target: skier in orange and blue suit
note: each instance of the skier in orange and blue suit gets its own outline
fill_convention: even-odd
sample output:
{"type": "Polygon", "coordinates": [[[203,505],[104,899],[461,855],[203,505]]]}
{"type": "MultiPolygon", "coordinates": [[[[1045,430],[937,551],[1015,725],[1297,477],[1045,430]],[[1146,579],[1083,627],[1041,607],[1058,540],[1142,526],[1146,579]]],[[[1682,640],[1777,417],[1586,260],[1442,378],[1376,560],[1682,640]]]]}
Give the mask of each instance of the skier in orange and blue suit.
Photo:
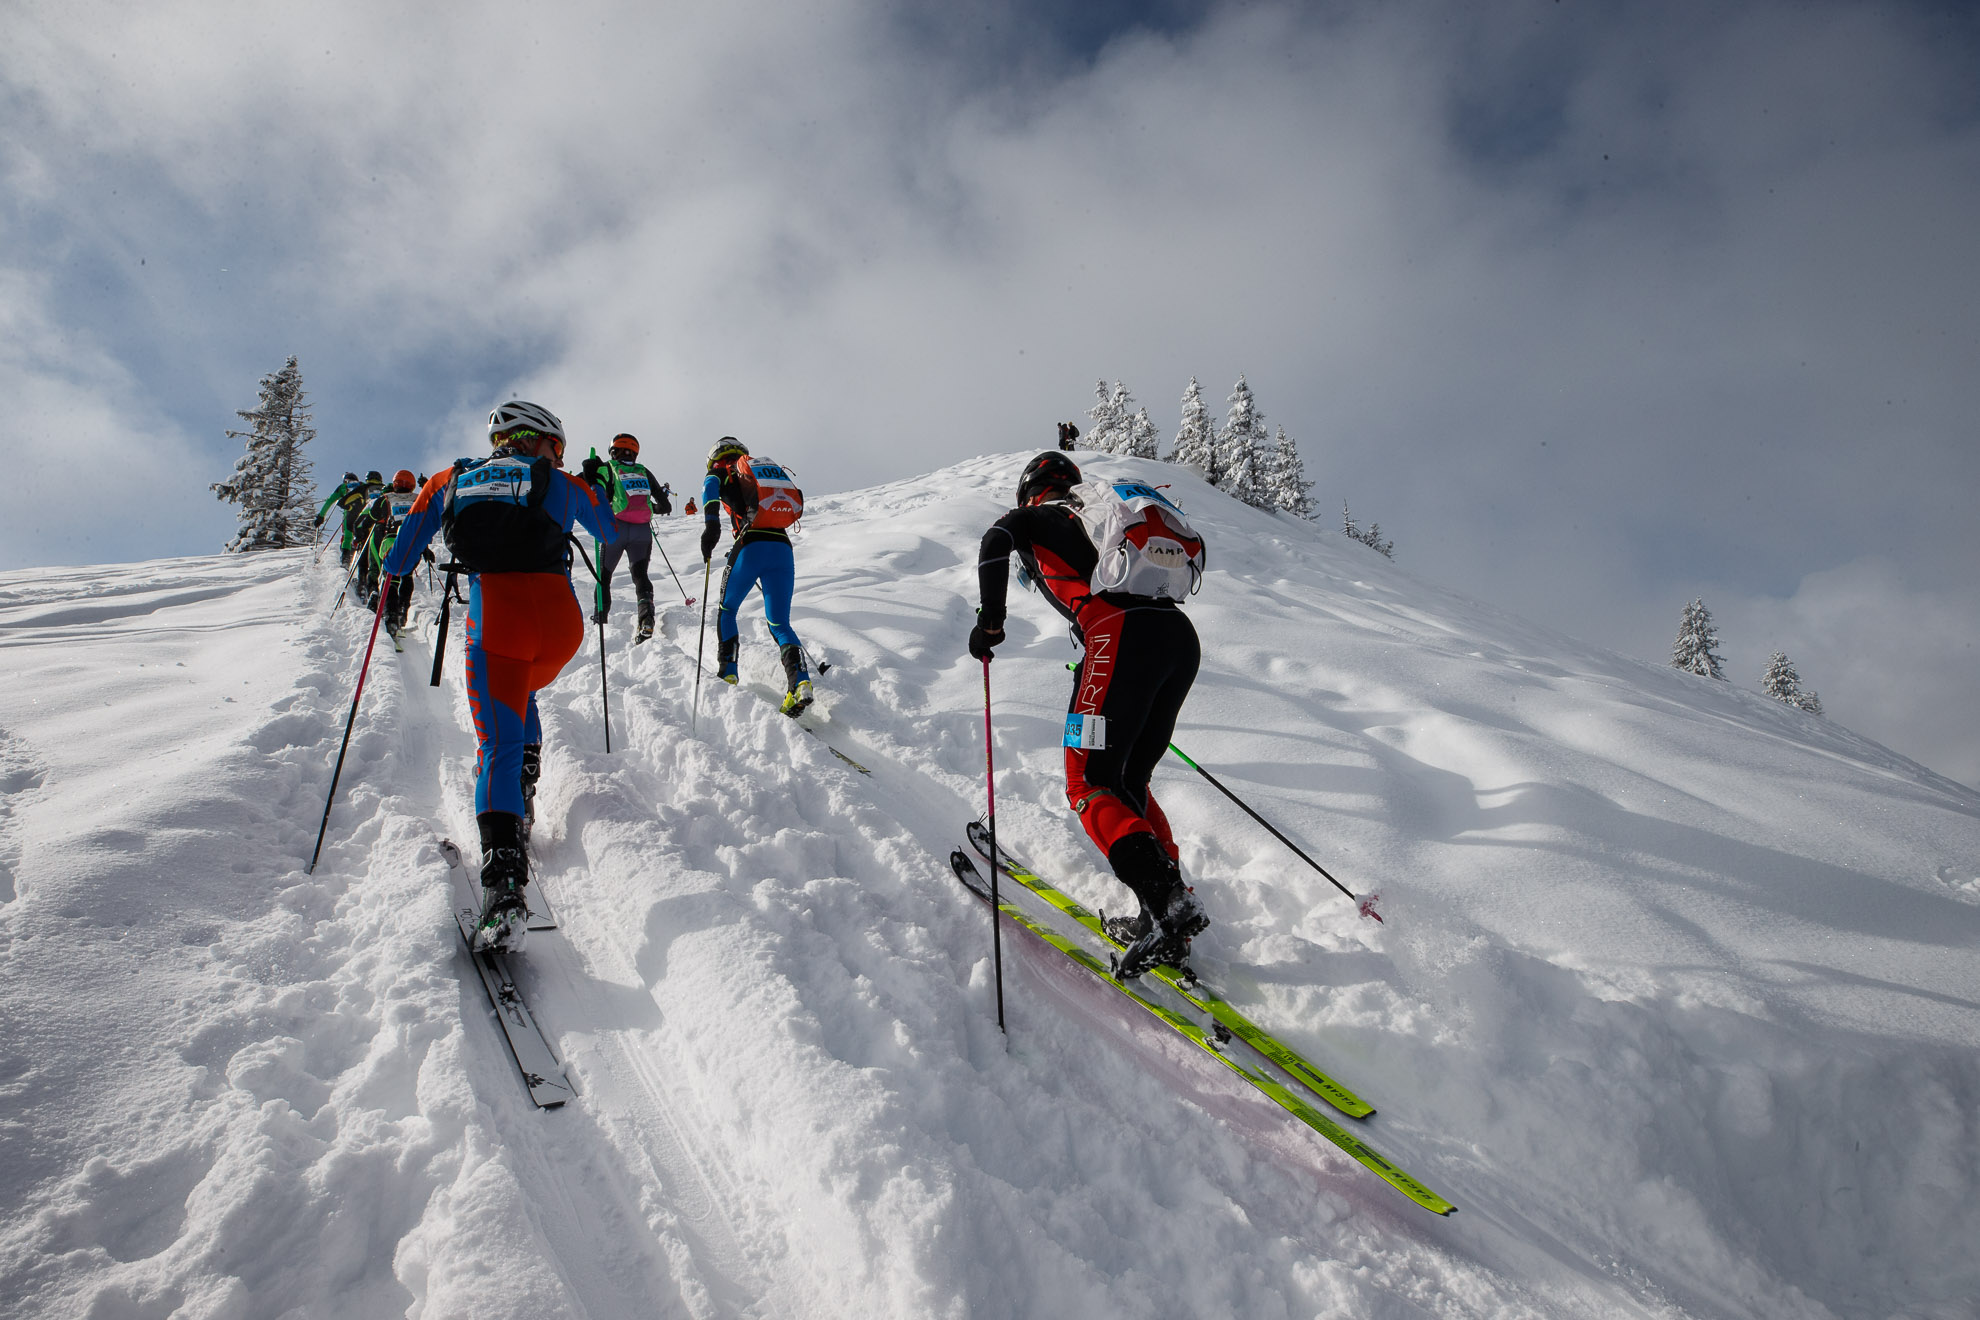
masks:
{"type": "Polygon", "coordinates": [[[511,947],[527,913],[522,891],[528,880],[526,845],[542,738],[535,693],[557,677],[581,645],[585,620],[570,579],[569,533],[576,523],[607,543],[615,536],[611,512],[588,485],[561,471],[565,434],[560,419],[538,405],[515,400],[492,411],[488,426],[493,452],[485,458],[463,458],[424,484],[382,568],[394,577],[411,572],[429,541],[444,529],[448,550],[472,573],[466,629],[466,674],[478,744],[475,802],[481,843],[484,898],[481,933],[487,947],[511,947]]]}

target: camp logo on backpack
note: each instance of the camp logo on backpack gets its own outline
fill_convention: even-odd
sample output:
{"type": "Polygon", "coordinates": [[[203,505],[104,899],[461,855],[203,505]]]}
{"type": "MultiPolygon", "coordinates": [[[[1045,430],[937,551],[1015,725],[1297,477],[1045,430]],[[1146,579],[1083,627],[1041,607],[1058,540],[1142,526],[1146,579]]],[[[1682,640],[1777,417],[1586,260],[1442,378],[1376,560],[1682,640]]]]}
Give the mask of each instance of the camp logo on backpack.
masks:
{"type": "Polygon", "coordinates": [[[751,529],[770,530],[785,530],[798,521],[803,511],[803,494],[786,468],[765,458],[745,456],[736,465],[737,476],[753,486],[756,499],[756,512],[749,525],[751,529]]]}
{"type": "Polygon", "coordinates": [[[1092,590],[1181,601],[1196,591],[1201,584],[1206,554],[1204,542],[1193,531],[1182,511],[1152,486],[1133,481],[1087,481],[1075,491],[1084,504],[1079,515],[1099,554],[1090,582],[1092,590]]]}
{"type": "Polygon", "coordinates": [[[499,454],[483,459],[462,459],[455,463],[442,520],[442,536],[454,559],[475,573],[524,572],[567,572],[569,565],[564,529],[543,508],[555,470],[549,457],[532,459],[509,454],[499,454]]]}

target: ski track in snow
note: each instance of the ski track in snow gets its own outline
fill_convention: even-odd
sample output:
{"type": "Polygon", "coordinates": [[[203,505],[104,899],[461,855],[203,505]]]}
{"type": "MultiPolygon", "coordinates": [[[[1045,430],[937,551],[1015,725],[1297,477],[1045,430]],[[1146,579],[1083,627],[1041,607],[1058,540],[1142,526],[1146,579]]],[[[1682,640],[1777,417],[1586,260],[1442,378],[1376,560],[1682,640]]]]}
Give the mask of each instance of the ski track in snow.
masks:
{"type": "MultiPolygon", "coordinates": [[[[986,917],[943,860],[982,801],[981,669],[959,653],[974,601],[974,545],[1025,456],[998,455],[876,490],[813,499],[800,540],[796,627],[832,665],[808,733],[772,708],[780,677],[754,601],[744,609],[743,689],[704,680],[691,736],[696,620],[661,569],[662,635],[631,648],[625,583],[607,637],[613,753],[604,752],[596,634],[542,701],[547,751],[534,856],[561,928],[531,936],[521,984],[575,1078],[577,1100],[553,1112],[532,1106],[453,928],[442,834],[474,853],[471,727],[452,638],[443,688],[429,688],[431,595],[421,585],[418,638],[375,653],[320,867],[304,875],[370,617],[334,603],[337,572],[293,553],[0,574],[0,1093],[0,1314],[104,1316],[643,1316],[1976,1316],[1980,1228],[1980,799],[1842,728],[1736,690],[1596,651],[1428,586],[1335,536],[1236,506],[1170,466],[1091,459],[1168,482],[1212,545],[1210,580],[1190,609],[1206,653],[1177,741],[1356,888],[1385,894],[1378,929],[1177,762],[1155,779],[1213,919],[1195,962],[1240,1007],[1377,1104],[1367,1140],[1461,1206],[1438,1221],[1022,932],[1005,932],[1008,1040],[995,1028],[986,917]]],[[[1090,908],[1124,901],[1064,806],[1057,738],[1073,650],[1043,604],[1018,593],[994,671],[1000,836],[1090,908]]],[[[699,520],[666,521],[660,541],[684,569],[699,520]]]]}

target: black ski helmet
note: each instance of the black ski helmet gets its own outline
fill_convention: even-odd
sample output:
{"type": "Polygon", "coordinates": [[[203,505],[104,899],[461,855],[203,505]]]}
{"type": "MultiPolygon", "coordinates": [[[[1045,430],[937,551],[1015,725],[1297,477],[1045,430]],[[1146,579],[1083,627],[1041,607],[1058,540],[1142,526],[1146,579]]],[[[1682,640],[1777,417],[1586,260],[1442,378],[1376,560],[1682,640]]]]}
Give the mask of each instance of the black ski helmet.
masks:
{"type": "Polygon", "coordinates": [[[750,455],[747,447],[733,436],[724,436],[712,447],[708,457],[707,470],[712,473],[718,465],[735,458],[750,455]]]}
{"type": "Polygon", "coordinates": [[[1081,474],[1076,464],[1061,451],[1047,451],[1039,454],[1025,466],[1017,487],[1017,503],[1019,507],[1027,506],[1041,493],[1053,490],[1068,491],[1081,482],[1081,474]]]}
{"type": "Polygon", "coordinates": [[[385,483],[382,473],[377,470],[373,470],[367,473],[366,480],[366,485],[374,485],[381,486],[385,483]]]}

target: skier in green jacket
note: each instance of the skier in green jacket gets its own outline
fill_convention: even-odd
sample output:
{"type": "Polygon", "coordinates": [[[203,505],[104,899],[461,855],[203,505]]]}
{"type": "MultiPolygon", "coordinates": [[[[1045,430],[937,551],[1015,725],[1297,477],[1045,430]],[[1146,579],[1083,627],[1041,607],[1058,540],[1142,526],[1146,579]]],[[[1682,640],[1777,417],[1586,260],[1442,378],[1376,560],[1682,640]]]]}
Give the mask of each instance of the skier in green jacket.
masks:
{"type": "Polygon", "coordinates": [[[375,492],[368,490],[365,482],[352,472],[346,472],[341,482],[320,506],[315,518],[315,525],[320,528],[333,504],[342,512],[341,556],[344,566],[348,568],[357,546],[360,517],[375,492]]]}

